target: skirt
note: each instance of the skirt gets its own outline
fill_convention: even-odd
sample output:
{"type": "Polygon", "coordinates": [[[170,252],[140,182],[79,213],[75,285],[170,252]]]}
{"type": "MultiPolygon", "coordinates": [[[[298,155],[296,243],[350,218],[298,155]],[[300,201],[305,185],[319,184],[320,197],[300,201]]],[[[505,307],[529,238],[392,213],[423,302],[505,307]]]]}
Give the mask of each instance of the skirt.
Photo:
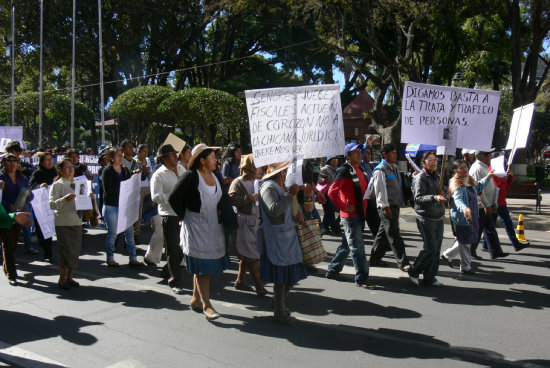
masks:
{"type": "Polygon", "coordinates": [[[82,237],[82,228],[81,224],[76,226],[55,226],[59,253],[59,265],[62,267],[68,267],[72,269],[77,269],[79,257],[81,251],[82,237]]]}
{"type": "Polygon", "coordinates": [[[185,260],[188,272],[192,274],[203,275],[218,274],[222,274],[224,270],[230,266],[230,258],[226,255],[218,259],[202,259],[193,257],[186,255],[185,260]]]}
{"type": "Polygon", "coordinates": [[[286,266],[273,265],[267,256],[264,244],[264,248],[260,260],[260,278],[265,283],[296,283],[301,280],[307,278],[307,272],[303,264],[300,263],[286,266]]]}

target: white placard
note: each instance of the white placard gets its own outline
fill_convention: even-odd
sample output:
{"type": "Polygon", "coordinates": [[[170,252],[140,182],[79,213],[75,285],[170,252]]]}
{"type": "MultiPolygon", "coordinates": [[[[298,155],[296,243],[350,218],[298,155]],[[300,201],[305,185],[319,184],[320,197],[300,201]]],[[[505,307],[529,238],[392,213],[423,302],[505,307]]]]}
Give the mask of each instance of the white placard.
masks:
{"type": "Polygon", "coordinates": [[[54,211],[50,209],[49,202],[49,193],[47,188],[43,187],[31,191],[34,196],[30,203],[32,206],[34,213],[44,237],[44,239],[52,238],[56,234],[55,229],[54,215],[54,211]]]}
{"type": "Polygon", "coordinates": [[[245,91],[251,136],[251,140],[255,163],[257,167],[277,162],[292,161],[293,154],[301,154],[304,159],[340,155],[344,154],[345,142],[339,84],[329,85],[309,86],[252,90],[245,91]]]}
{"type": "Polygon", "coordinates": [[[76,193],[75,202],[76,210],[92,210],[93,206],[91,201],[90,194],[92,191],[91,185],[91,181],[87,179],[84,175],[74,178],[75,182],[75,195],[76,193]]]}
{"type": "Polygon", "coordinates": [[[498,158],[491,159],[491,169],[495,171],[494,175],[498,177],[505,177],[506,175],[505,160],[505,156],[501,155],[503,156],[496,157],[498,158]]]}
{"type": "Polygon", "coordinates": [[[123,232],[137,221],[139,216],[140,186],[140,182],[141,174],[131,176],[133,177],[120,183],[119,205],[118,209],[117,234],[123,232]]]}
{"type": "Polygon", "coordinates": [[[522,148],[526,147],[531,125],[531,123],[535,107],[534,103],[533,103],[514,109],[514,112],[510,129],[509,138],[505,149],[522,148]]]}
{"type": "Polygon", "coordinates": [[[467,147],[474,149],[489,151],[491,147],[493,134],[497,115],[500,96],[500,92],[487,90],[462,88],[406,82],[402,102],[402,119],[401,142],[408,142],[447,146],[446,144],[439,144],[442,138],[439,126],[452,127],[456,138],[455,146],[460,148],[467,147]]]}
{"type": "Polygon", "coordinates": [[[7,144],[12,140],[9,138],[1,138],[0,141],[0,152],[6,152],[6,148],[7,144]]]}
{"type": "Polygon", "coordinates": [[[287,173],[285,183],[285,185],[287,188],[295,184],[302,185],[304,184],[302,175],[303,159],[300,155],[296,155],[292,161],[289,168],[287,169],[287,173]]]}
{"type": "Polygon", "coordinates": [[[0,126],[0,138],[7,138],[10,140],[16,140],[20,142],[24,141],[23,140],[23,127],[21,126],[0,126]]]}

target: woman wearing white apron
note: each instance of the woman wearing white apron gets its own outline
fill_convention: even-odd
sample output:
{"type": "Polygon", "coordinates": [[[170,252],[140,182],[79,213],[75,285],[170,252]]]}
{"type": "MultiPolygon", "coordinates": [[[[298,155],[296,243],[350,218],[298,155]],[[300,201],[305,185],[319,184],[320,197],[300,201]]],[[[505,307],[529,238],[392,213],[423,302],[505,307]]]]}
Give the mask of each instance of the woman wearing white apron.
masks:
{"type": "Polygon", "coordinates": [[[221,315],[215,311],[210,301],[209,279],[211,274],[221,274],[228,266],[230,262],[226,251],[224,235],[224,226],[236,227],[236,218],[231,206],[227,193],[222,191],[219,178],[214,175],[217,161],[215,152],[220,147],[209,147],[203,144],[199,144],[192,151],[192,156],[190,160],[190,170],[180,177],[169,198],[170,205],[182,221],[180,239],[186,259],[187,270],[194,275],[193,295],[191,301],[191,309],[198,311],[202,311],[208,320],[218,319],[221,315]]]}

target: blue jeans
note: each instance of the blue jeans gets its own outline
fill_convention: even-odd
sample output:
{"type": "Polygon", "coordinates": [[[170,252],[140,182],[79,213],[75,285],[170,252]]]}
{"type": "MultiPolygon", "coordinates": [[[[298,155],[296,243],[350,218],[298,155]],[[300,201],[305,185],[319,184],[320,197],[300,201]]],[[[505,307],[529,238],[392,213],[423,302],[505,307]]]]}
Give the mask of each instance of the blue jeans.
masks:
{"type": "MultiPolygon", "coordinates": [[[[114,248],[117,235],[116,231],[118,218],[118,207],[106,205],[104,205],[103,210],[103,215],[108,231],[106,239],[106,250],[107,262],[114,260],[114,248]]],[[[124,232],[124,236],[126,241],[127,249],[129,256],[131,262],[137,259],[135,245],[133,235],[133,225],[130,225],[124,232]]]]}
{"type": "Polygon", "coordinates": [[[339,273],[343,268],[344,263],[351,250],[354,265],[356,273],[355,278],[355,283],[364,283],[367,281],[369,274],[369,267],[366,256],[363,238],[364,221],[357,217],[345,218],[341,218],[344,230],[341,243],[338,248],[335,255],[328,268],[328,272],[339,273]]]}
{"type": "MultiPolygon", "coordinates": [[[[32,251],[36,250],[36,248],[32,240],[31,228],[29,227],[22,227],[22,234],[24,241],[24,247],[25,251],[32,251]]],[[[32,212],[31,211],[31,205],[28,203],[26,203],[23,208],[24,213],[25,212],[31,212],[31,220],[36,223],[35,219],[32,212]]]]}
{"type": "Polygon", "coordinates": [[[437,220],[433,220],[416,216],[416,220],[417,226],[424,242],[423,247],[415,261],[411,266],[408,274],[414,277],[418,277],[421,272],[424,276],[423,282],[426,284],[431,284],[435,281],[435,277],[438,271],[440,253],[442,244],[444,225],[443,219],[437,220]]]}
{"type": "Polygon", "coordinates": [[[504,206],[498,206],[498,210],[497,211],[498,215],[503,223],[508,236],[514,247],[518,247],[520,244],[519,240],[517,238],[508,208],[505,204],[504,206]]]}

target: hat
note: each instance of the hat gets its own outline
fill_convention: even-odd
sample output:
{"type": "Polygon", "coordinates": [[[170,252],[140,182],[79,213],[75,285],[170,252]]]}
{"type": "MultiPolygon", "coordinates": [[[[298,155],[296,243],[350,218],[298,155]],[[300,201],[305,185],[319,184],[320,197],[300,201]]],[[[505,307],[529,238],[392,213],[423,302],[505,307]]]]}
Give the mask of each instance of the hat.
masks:
{"type": "Polygon", "coordinates": [[[359,148],[360,149],[362,150],[363,148],[363,144],[353,143],[348,143],[345,147],[345,152],[344,156],[346,156],[351,152],[359,148]]]}
{"type": "Polygon", "coordinates": [[[176,151],[172,145],[170,144],[164,144],[159,148],[157,152],[157,156],[161,158],[165,157],[169,154],[176,151]]]}
{"type": "Polygon", "coordinates": [[[289,168],[290,164],[290,162],[281,162],[277,163],[269,164],[266,173],[262,179],[266,180],[285,170],[289,168]]]}
{"type": "Polygon", "coordinates": [[[331,156],[327,157],[327,158],[325,162],[325,165],[329,165],[331,160],[335,158],[337,158],[337,156],[331,156]]]}
{"type": "Polygon", "coordinates": [[[22,150],[22,148],[20,142],[16,140],[12,140],[6,145],[5,149],[6,151],[11,150],[13,150],[17,152],[21,152],[22,150]]]}
{"type": "Polygon", "coordinates": [[[1,163],[3,164],[7,159],[12,157],[17,159],[18,160],[20,159],[15,155],[11,153],[6,153],[8,154],[3,155],[1,159],[1,163]]]}
{"type": "Polygon", "coordinates": [[[488,155],[494,152],[495,150],[496,149],[492,148],[488,151],[484,151],[478,150],[474,151],[475,155],[475,156],[479,158],[479,157],[484,155],[488,155]]]}
{"type": "Polygon", "coordinates": [[[192,155],[189,161],[189,168],[193,167],[194,162],[203,151],[210,149],[216,151],[220,149],[222,147],[210,147],[203,143],[199,143],[199,144],[195,146],[192,150],[192,155]]]}

